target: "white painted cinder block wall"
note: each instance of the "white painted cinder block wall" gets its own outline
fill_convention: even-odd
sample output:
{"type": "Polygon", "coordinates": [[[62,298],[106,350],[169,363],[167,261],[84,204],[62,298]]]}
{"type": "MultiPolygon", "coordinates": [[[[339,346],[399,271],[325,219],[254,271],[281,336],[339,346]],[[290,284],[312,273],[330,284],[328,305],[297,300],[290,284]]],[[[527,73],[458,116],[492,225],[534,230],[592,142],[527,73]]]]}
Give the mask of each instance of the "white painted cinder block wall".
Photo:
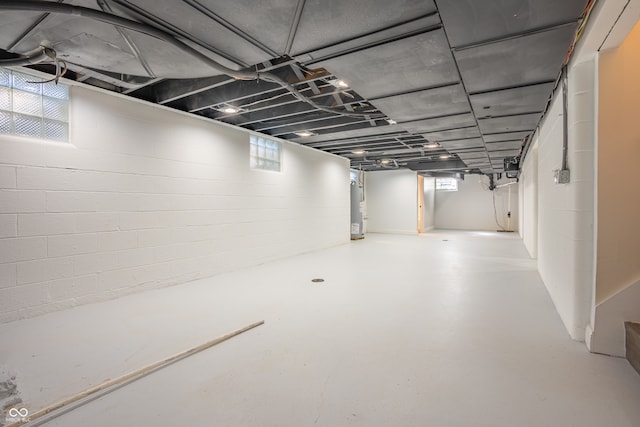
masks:
{"type": "MultiPolygon", "coordinates": [[[[635,179],[636,175],[617,160],[622,159],[634,165],[634,143],[622,142],[627,129],[637,128],[637,108],[626,109],[624,100],[610,89],[603,93],[598,91],[599,72],[598,65],[600,50],[613,49],[620,46],[640,17],[640,0],[609,0],[597,3],[589,19],[589,23],[575,51],[569,67],[569,157],[572,183],[565,185],[553,185],[552,172],[561,166],[562,138],[562,120],[561,93],[556,94],[537,134],[539,144],[537,169],[534,162],[525,161],[522,177],[526,180],[538,175],[537,192],[525,192],[523,204],[532,204],[534,195],[538,200],[537,253],[540,274],[570,335],[577,340],[585,340],[591,351],[620,356],[624,355],[624,332],[623,321],[637,319],[640,294],[640,282],[627,283],[627,288],[612,296],[610,288],[606,289],[609,299],[595,291],[602,291],[601,283],[595,279],[602,276],[600,261],[603,256],[621,260],[619,253],[606,247],[612,237],[608,231],[600,228],[603,220],[596,211],[604,206],[618,210],[626,210],[630,201],[625,187],[621,198],[613,203],[609,198],[620,187],[600,189],[602,177],[612,179],[611,170],[615,170],[635,179]],[[601,140],[598,129],[602,124],[604,110],[599,110],[599,99],[602,95],[609,98],[611,116],[625,125],[614,124],[608,141],[601,140]],[[604,150],[613,149],[613,167],[603,167],[600,157],[604,150]]],[[[625,221],[616,216],[609,224],[615,227],[635,227],[638,218],[629,215],[625,221]]],[[[637,96],[632,95],[633,88],[617,76],[612,80],[623,88],[621,92],[637,104],[637,96]]],[[[616,68],[618,72],[629,74],[629,81],[637,82],[637,74],[625,63],[616,68]]],[[[622,263],[631,270],[638,270],[632,256],[622,263]]],[[[522,231],[525,242],[532,240],[531,229],[527,227],[522,231]]],[[[637,241],[625,231],[621,235],[637,247],[637,241]]],[[[631,181],[615,176],[616,185],[631,181]]],[[[621,285],[619,281],[611,281],[614,286],[621,285]]],[[[632,49],[631,58],[637,50],[632,49]]],[[[631,249],[628,254],[637,254],[631,249]]]]}
{"type": "Polygon", "coordinates": [[[385,170],[365,173],[365,198],[367,206],[367,231],[375,233],[418,234],[418,193],[417,172],[408,170],[385,170]]]}
{"type": "Polygon", "coordinates": [[[536,136],[533,140],[528,153],[521,168],[527,172],[520,175],[519,183],[520,213],[519,222],[519,228],[521,237],[526,248],[532,258],[537,258],[538,220],[538,144],[536,136]]]}
{"type": "Polygon", "coordinates": [[[349,241],[349,160],[284,142],[282,173],[250,170],[248,132],[80,86],[71,88],[70,143],[47,143],[9,136],[0,136],[0,323],[82,304],[117,297],[134,292],[176,284],[349,241]]]}
{"type": "Polygon", "coordinates": [[[539,272],[571,337],[577,340],[583,340],[590,321],[590,313],[593,300],[594,203],[595,167],[594,161],[595,131],[595,62],[592,56],[572,63],[569,68],[568,98],[569,102],[568,129],[569,138],[568,165],[571,172],[571,182],[567,184],[555,184],[553,171],[562,167],[563,115],[561,86],[556,93],[536,135],[538,144],[537,161],[526,161],[523,167],[522,181],[537,187],[536,191],[526,191],[524,206],[538,206],[537,238],[530,234],[536,232],[536,227],[526,226],[523,237],[530,251],[537,253],[539,272]],[[537,174],[537,185],[530,182],[537,174]]]}
{"type": "MultiPolygon", "coordinates": [[[[540,274],[563,321],[571,337],[577,340],[583,340],[590,316],[592,281],[584,275],[590,275],[592,269],[593,253],[593,140],[583,140],[583,146],[578,148],[574,139],[569,142],[569,168],[572,173],[571,184],[555,184],[553,170],[561,169],[562,161],[563,120],[562,115],[562,92],[556,94],[547,115],[540,126],[538,160],[538,266],[540,274]],[[586,145],[591,143],[591,153],[586,145]]],[[[577,100],[570,83],[570,106],[577,100]]],[[[570,132],[576,131],[573,124],[570,119],[570,132]]]]}
{"type": "MultiPolygon", "coordinates": [[[[509,187],[496,188],[495,192],[495,214],[494,212],[493,193],[488,189],[489,180],[486,176],[470,175],[464,180],[458,180],[458,191],[436,191],[435,202],[435,228],[440,229],[463,230],[474,230],[495,231],[502,228],[507,229],[508,220],[507,213],[509,209],[509,187]],[[499,226],[496,222],[496,213],[497,219],[499,226]]],[[[511,231],[518,231],[518,184],[510,185],[511,191],[511,231]]],[[[515,180],[504,180],[497,182],[497,184],[504,184],[515,180]]]]}
{"type": "Polygon", "coordinates": [[[435,197],[436,193],[435,186],[435,178],[429,177],[424,177],[424,197],[423,216],[424,214],[423,224],[425,231],[435,228],[435,197]]]}

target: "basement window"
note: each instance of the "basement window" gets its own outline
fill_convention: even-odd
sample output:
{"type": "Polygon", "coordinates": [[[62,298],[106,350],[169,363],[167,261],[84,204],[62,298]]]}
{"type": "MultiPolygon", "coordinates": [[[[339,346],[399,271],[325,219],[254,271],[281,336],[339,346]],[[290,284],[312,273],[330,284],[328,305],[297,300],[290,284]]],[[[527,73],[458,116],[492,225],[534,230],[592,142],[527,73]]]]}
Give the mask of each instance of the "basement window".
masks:
{"type": "Polygon", "coordinates": [[[436,181],[436,190],[443,191],[458,191],[458,183],[457,179],[453,178],[437,178],[436,181]]]}
{"type": "Polygon", "coordinates": [[[254,135],[250,135],[250,165],[252,169],[259,169],[275,171],[281,171],[281,143],[273,140],[254,135]]]}
{"type": "Polygon", "coordinates": [[[69,138],[69,118],[68,107],[69,93],[68,86],[52,82],[44,83],[34,83],[39,78],[0,67],[0,134],[5,134],[49,140],[67,142],[69,138]]]}

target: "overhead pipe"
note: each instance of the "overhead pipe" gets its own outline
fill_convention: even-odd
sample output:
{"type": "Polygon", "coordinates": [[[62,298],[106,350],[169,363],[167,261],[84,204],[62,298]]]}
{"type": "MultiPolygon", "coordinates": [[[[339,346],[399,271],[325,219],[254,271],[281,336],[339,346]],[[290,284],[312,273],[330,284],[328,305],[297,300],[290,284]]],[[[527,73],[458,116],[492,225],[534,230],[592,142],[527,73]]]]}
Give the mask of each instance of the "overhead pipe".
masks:
{"type": "Polygon", "coordinates": [[[206,64],[220,73],[225,74],[237,80],[262,80],[275,83],[286,89],[298,99],[311,105],[320,110],[345,116],[368,117],[374,119],[387,117],[382,114],[361,113],[345,111],[321,105],[304,95],[291,84],[274,74],[266,72],[234,70],[212,59],[162,30],[147,24],[139,22],[101,11],[84,7],[61,3],[54,3],[43,1],[1,1],[0,10],[13,11],[35,11],[69,15],[88,18],[119,27],[142,33],[166,42],[206,64]]]}
{"type": "Polygon", "coordinates": [[[39,46],[39,47],[30,51],[20,55],[19,57],[6,59],[0,59],[0,66],[6,67],[13,66],[21,66],[38,64],[48,60],[51,60],[55,58],[55,52],[51,49],[43,46],[39,46]]]}
{"type": "Polygon", "coordinates": [[[51,61],[55,64],[56,69],[55,76],[49,80],[29,82],[27,83],[33,83],[42,84],[52,82],[58,83],[58,80],[65,75],[68,69],[66,63],[63,61],[58,60],[56,51],[50,48],[43,46],[39,46],[39,47],[22,55],[18,58],[6,59],[0,60],[0,66],[16,66],[33,65],[51,61]]]}
{"type": "Polygon", "coordinates": [[[562,162],[562,170],[568,170],[568,77],[567,66],[565,65],[562,70],[562,84],[563,88],[562,92],[563,100],[563,139],[562,162]]]}

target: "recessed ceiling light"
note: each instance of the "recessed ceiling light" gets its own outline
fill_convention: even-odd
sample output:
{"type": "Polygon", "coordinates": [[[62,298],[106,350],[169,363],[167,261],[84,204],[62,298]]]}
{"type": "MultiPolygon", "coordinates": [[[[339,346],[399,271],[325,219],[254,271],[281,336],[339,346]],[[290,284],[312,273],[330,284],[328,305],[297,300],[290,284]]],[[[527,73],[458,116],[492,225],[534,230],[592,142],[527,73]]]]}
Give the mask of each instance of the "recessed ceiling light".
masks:
{"type": "Polygon", "coordinates": [[[211,108],[222,113],[229,114],[235,114],[237,113],[247,111],[243,109],[243,108],[228,104],[221,104],[221,105],[211,108]]]}
{"type": "Polygon", "coordinates": [[[353,151],[352,152],[352,153],[357,155],[361,155],[365,153],[365,150],[355,150],[353,151]]]}
{"type": "Polygon", "coordinates": [[[451,156],[447,154],[442,154],[444,155],[440,155],[439,158],[442,159],[449,159],[451,156]]]}
{"type": "Polygon", "coordinates": [[[340,80],[336,80],[335,83],[336,86],[342,88],[348,88],[349,86],[345,81],[338,79],[340,80]]]}
{"type": "Polygon", "coordinates": [[[395,120],[391,119],[386,119],[386,121],[387,121],[389,125],[394,125],[398,123],[395,120]]]}
{"type": "Polygon", "coordinates": [[[426,148],[438,148],[439,146],[439,144],[437,143],[430,143],[423,146],[426,148]]]}
{"type": "Polygon", "coordinates": [[[381,160],[381,164],[386,164],[390,163],[390,160],[386,159],[382,159],[384,160],[381,160]]]}
{"type": "Polygon", "coordinates": [[[313,132],[309,131],[302,131],[298,132],[295,132],[295,134],[301,137],[307,137],[315,135],[313,132]]]}

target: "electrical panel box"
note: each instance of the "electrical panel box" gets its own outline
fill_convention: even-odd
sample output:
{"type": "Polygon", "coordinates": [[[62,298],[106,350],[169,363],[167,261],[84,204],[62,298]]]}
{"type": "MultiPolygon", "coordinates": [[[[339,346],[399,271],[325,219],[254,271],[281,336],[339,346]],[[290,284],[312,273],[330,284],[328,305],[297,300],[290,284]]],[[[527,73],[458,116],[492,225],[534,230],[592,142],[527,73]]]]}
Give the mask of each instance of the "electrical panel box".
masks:
{"type": "Polygon", "coordinates": [[[508,157],[504,158],[504,170],[507,178],[518,178],[520,170],[519,163],[519,157],[508,157]]]}
{"type": "Polygon", "coordinates": [[[566,184],[570,182],[570,170],[568,169],[559,169],[554,171],[554,182],[557,184],[566,184]]]}

